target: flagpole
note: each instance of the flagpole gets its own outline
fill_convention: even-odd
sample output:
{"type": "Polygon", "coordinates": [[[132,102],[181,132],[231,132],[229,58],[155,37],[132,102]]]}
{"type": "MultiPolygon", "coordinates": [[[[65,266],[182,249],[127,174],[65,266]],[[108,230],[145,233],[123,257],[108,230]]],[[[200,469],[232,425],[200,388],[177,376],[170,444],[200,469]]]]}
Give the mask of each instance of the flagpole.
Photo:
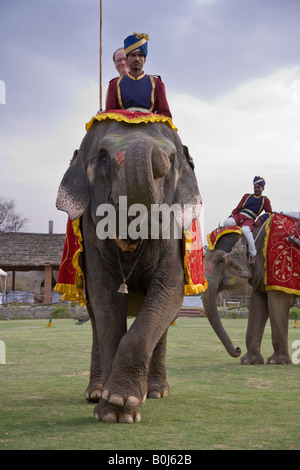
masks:
{"type": "Polygon", "coordinates": [[[100,110],[102,113],[102,0],[100,0],[100,42],[99,61],[99,102],[100,110]]]}

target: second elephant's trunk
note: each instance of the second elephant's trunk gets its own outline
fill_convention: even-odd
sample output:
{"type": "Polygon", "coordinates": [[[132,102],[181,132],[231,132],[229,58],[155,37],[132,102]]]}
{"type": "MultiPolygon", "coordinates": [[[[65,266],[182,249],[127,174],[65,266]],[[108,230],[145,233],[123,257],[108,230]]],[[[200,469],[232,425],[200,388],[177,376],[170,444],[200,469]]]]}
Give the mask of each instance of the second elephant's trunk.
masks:
{"type": "Polygon", "coordinates": [[[221,341],[229,355],[233,357],[239,357],[241,353],[241,349],[238,347],[234,347],[231,340],[228,335],[223,326],[218,312],[216,298],[217,300],[217,294],[214,289],[209,285],[207,289],[202,296],[203,304],[206,315],[213,329],[221,341]]]}

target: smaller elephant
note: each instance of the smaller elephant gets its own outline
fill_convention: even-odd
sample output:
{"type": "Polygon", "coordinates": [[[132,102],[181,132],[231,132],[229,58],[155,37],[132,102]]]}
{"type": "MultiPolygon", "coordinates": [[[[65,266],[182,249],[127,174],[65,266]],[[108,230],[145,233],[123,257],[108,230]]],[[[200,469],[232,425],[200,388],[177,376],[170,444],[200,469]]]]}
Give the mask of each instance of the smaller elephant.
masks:
{"type": "MultiPolygon", "coordinates": [[[[288,341],[288,330],[289,310],[295,303],[297,296],[297,291],[290,290],[284,291],[280,290],[276,287],[272,289],[266,287],[266,268],[264,252],[266,240],[266,233],[271,225],[277,222],[272,216],[263,226],[254,228],[254,236],[257,252],[254,264],[249,265],[246,241],[243,235],[238,233],[226,233],[218,238],[213,250],[207,252],[204,259],[204,266],[205,276],[208,282],[208,288],[202,295],[205,314],[208,318],[213,328],[230,355],[236,357],[240,355],[240,349],[234,347],[222,324],[217,311],[217,294],[223,290],[232,290],[240,288],[248,282],[253,287],[250,301],[246,339],[247,352],[241,359],[241,363],[246,365],[253,364],[263,364],[264,360],[261,351],[261,344],[267,320],[270,319],[272,335],[273,354],[266,361],[270,364],[288,364],[292,362],[289,354],[288,341]]],[[[284,238],[288,245],[288,236],[293,231],[289,228],[290,232],[284,238]]],[[[288,256],[284,250],[284,256],[288,256]]],[[[282,215],[281,220],[285,219],[282,215]]],[[[289,250],[293,248],[288,246],[289,250]]]]}

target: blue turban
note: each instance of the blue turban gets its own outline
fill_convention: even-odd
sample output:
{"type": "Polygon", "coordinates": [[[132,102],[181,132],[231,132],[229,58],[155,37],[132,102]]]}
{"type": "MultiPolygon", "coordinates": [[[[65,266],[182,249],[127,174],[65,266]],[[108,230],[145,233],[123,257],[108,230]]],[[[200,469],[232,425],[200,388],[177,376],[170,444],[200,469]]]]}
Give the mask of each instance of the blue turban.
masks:
{"type": "Polygon", "coordinates": [[[265,178],[263,178],[259,176],[255,176],[253,180],[253,184],[258,184],[263,187],[264,187],[266,183],[264,179],[265,178]]]}
{"type": "Polygon", "coordinates": [[[124,50],[127,57],[131,51],[132,52],[135,50],[140,49],[142,54],[146,57],[148,52],[148,44],[149,36],[146,34],[141,34],[133,33],[133,35],[128,36],[124,41],[124,50]]]}

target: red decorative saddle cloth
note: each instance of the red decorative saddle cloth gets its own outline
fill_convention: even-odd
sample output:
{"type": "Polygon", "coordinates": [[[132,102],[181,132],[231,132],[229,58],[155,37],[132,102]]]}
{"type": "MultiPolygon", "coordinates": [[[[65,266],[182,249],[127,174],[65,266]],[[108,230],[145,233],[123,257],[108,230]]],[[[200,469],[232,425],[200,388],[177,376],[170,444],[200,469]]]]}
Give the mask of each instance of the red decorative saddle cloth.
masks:
{"type": "MultiPolygon", "coordinates": [[[[299,220],[283,214],[274,213],[268,220],[266,224],[266,234],[263,252],[265,261],[265,286],[267,290],[280,290],[292,294],[300,295],[300,250],[295,244],[287,239],[294,234],[298,221],[299,220]]],[[[300,227],[295,235],[300,238],[300,227]]]]}
{"type": "Polygon", "coordinates": [[[227,227],[219,227],[209,234],[207,236],[207,240],[209,249],[212,250],[214,249],[217,242],[220,237],[227,233],[237,233],[242,234],[242,232],[241,227],[237,226],[231,226],[227,227]]]}
{"type": "MultiPolygon", "coordinates": [[[[83,290],[84,282],[84,274],[80,265],[80,257],[83,250],[82,241],[82,237],[80,229],[80,219],[72,221],[68,219],[65,242],[55,290],[62,294],[62,300],[77,302],[83,306],[87,303],[83,290]]],[[[207,289],[207,282],[204,277],[203,260],[203,250],[200,223],[199,219],[195,219],[192,223],[190,229],[184,232],[183,242],[184,248],[184,265],[185,281],[184,291],[185,295],[199,294],[207,289]]]]}
{"type": "Polygon", "coordinates": [[[84,281],[84,274],[80,265],[80,257],[83,250],[81,233],[79,223],[80,225],[80,218],[73,221],[68,219],[66,231],[66,235],[64,243],[64,247],[58,275],[57,283],[54,289],[62,295],[62,300],[77,302],[83,307],[87,302],[85,298],[83,287],[84,281]]]}
{"type": "Polygon", "coordinates": [[[193,220],[193,221],[189,230],[184,231],[184,268],[185,278],[184,295],[190,295],[197,294],[205,291],[208,285],[204,276],[203,257],[203,248],[200,222],[198,218],[193,220]]]}

